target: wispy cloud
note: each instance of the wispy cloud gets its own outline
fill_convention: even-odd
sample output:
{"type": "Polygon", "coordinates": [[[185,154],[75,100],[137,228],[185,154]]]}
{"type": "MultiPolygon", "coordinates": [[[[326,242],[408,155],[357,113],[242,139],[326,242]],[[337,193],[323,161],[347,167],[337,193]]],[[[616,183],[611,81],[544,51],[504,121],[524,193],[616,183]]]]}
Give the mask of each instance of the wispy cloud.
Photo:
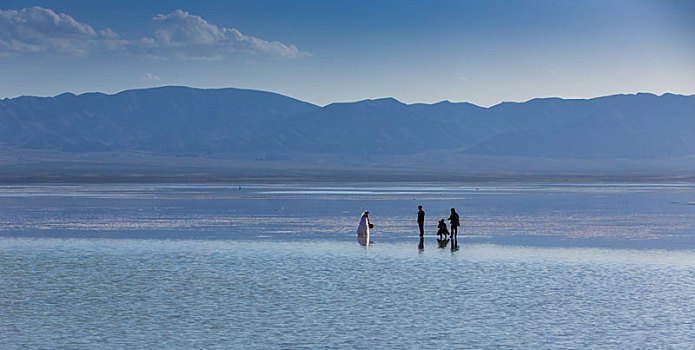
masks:
{"type": "Polygon", "coordinates": [[[53,10],[39,7],[33,7],[20,10],[0,10],[0,55],[5,56],[16,54],[53,53],[82,56],[98,52],[121,52],[163,59],[175,58],[189,60],[219,60],[236,54],[243,53],[282,58],[296,58],[310,55],[294,46],[275,41],[269,41],[243,34],[238,29],[220,27],[186,11],[178,10],[168,14],[158,14],[152,19],[155,29],[154,33],[139,40],[128,40],[120,38],[116,32],[109,28],[97,31],[90,25],[76,20],[67,14],[54,12],[53,10]]]}
{"type": "Polygon", "coordinates": [[[142,79],[149,82],[156,82],[160,81],[160,77],[158,75],[148,72],[144,74],[143,73],[142,79]]]}

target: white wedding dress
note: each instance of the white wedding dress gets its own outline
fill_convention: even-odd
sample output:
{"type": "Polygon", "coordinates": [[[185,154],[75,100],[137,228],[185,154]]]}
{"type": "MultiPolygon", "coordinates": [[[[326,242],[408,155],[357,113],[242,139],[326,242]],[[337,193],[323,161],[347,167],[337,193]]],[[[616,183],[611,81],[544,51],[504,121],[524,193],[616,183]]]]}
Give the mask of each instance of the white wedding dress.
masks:
{"type": "Polygon", "coordinates": [[[357,231],[357,239],[358,241],[361,245],[365,246],[369,245],[370,241],[369,242],[370,236],[369,221],[367,216],[366,216],[364,212],[361,217],[359,225],[357,231]]]}

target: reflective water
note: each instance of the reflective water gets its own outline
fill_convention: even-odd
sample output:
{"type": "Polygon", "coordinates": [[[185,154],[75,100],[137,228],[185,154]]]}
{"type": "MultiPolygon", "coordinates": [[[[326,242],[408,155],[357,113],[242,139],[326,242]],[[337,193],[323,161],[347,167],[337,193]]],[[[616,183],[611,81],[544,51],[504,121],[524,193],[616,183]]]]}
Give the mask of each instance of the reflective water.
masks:
{"type": "Polygon", "coordinates": [[[610,250],[579,248],[536,248],[489,245],[465,245],[455,254],[427,243],[421,254],[414,243],[387,243],[363,248],[352,242],[231,241],[70,239],[28,239],[0,238],[0,336],[5,346],[103,348],[288,348],[596,348],[693,348],[695,332],[695,264],[691,251],[610,250]]]}
{"type": "Polygon", "coordinates": [[[347,239],[353,236],[361,213],[369,209],[375,227],[371,238],[378,241],[408,240],[419,233],[414,222],[418,203],[426,210],[426,233],[435,234],[438,219],[448,218],[449,209],[455,207],[461,216],[461,232],[466,242],[566,246],[695,249],[695,185],[681,184],[396,184],[374,183],[370,184],[199,184],[159,185],[153,184],[0,186],[0,236],[36,237],[169,238],[205,239],[347,239]]]}
{"type": "Polygon", "coordinates": [[[210,185],[119,185],[5,186],[0,189],[0,348],[200,348],[287,349],[318,348],[589,348],[695,348],[695,239],[695,188],[685,185],[552,185],[338,184],[332,185],[286,184],[282,185],[210,185]],[[445,215],[450,206],[462,213],[463,233],[459,235],[459,251],[439,247],[434,236],[436,219],[445,215]],[[354,238],[359,213],[367,208],[372,213],[374,246],[361,247],[354,238]],[[417,204],[424,205],[430,227],[421,247],[415,222],[417,204]]]}

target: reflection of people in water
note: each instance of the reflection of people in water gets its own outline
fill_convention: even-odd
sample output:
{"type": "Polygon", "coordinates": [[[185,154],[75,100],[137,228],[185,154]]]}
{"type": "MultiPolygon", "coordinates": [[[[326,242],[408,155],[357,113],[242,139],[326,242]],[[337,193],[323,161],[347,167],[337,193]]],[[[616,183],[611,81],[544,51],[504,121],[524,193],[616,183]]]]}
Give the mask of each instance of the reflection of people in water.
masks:
{"type": "Polygon", "coordinates": [[[442,236],[446,236],[445,237],[449,235],[449,231],[447,230],[447,226],[444,219],[442,219],[439,221],[438,228],[440,230],[438,230],[437,234],[441,240],[442,236]]]}
{"type": "Polygon", "coordinates": [[[360,221],[357,231],[357,236],[358,242],[362,245],[367,245],[374,242],[370,242],[370,229],[375,226],[371,223],[369,219],[369,212],[365,211],[362,215],[360,221]]]}
{"type": "Polygon", "coordinates": [[[459,215],[456,213],[455,208],[451,208],[451,214],[448,220],[450,221],[451,228],[451,232],[452,240],[456,235],[457,237],[458,230],[458,226],[460,226],[459,215]]]}
{"type": "Polygon", "coordinates": [[[444,238],[437,238],[438,247],[443,249],[446,248],[446,247],[449,242],[449,240],[447,236],[444,236],[444,238]]]}
{"type": "Polygon", "coordinates": [[[451,251],[454,252],[459,250],[459,247],[457,241],[457,236],[454,236],[452,233],[451,246],[451,251]]]}
{"type": "Polygon", "coordinates": [[[424,236],[421,235],[419,241],[418,248],[419,252],[423,252],[424,250],[424,236]]]}

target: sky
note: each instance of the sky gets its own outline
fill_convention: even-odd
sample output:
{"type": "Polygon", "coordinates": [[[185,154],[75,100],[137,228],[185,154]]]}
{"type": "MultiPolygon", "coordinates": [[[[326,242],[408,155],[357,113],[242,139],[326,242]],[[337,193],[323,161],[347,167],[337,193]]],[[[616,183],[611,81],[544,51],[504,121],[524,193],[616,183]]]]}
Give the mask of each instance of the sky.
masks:
{"type": "Polygon", "coordinates": [[[594,0],[456,1],[362,1],[228,1],[148,1],[136,0],[106,1],[66,0],[42,1],[0,0],[0,99],[26,95],[51,96],[66,92],[98,92],[113,93],[128,89],[170,85],[181,85],[204,88],[236,87],[272,91],[320,105],[390,96],[407,103],[432,103],[444,100],[489,106],[505,101],[523,101],[538,97],[588,98],[612,94],[637,92],[695,94],[695,1],[594,0]]]}

